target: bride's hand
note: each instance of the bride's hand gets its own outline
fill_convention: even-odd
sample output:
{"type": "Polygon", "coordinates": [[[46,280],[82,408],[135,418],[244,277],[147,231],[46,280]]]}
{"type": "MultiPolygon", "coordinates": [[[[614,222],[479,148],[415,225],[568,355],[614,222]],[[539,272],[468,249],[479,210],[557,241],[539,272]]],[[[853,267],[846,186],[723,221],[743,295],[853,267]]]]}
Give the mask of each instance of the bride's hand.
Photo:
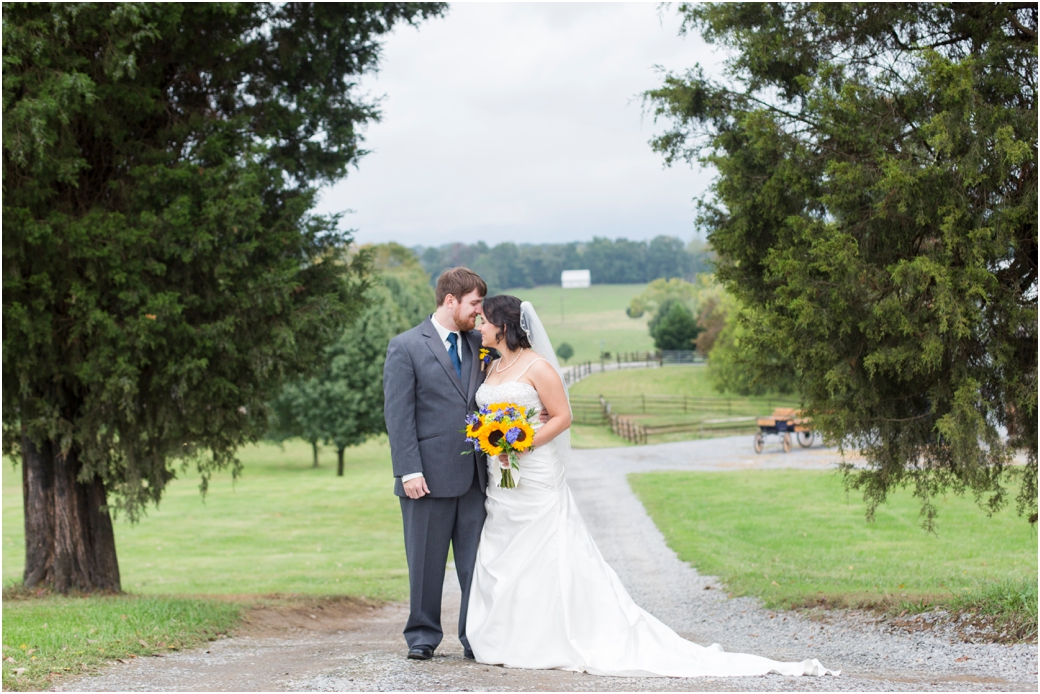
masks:
{"type": "MultiPolygon", "coordinates": [[[[500,464],[503,468],[511,466],[508,453],[503,453],[498,456],[500,464]]],[[[522,457],[529,453],[531,450],[527,450],[520,452],[516,453],[517,457],[522,457]]]]}

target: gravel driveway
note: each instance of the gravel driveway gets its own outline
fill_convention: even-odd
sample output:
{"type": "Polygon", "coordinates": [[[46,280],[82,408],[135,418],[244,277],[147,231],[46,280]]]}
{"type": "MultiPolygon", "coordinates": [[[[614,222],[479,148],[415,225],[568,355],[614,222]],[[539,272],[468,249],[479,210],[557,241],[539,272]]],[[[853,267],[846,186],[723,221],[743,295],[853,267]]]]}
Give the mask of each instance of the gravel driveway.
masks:
{"type": "MultiPolygon", "coordinates": [[[[736,678],[608,678],[562,672],[507,669],[465,661],[456,638],[448,635],[431,662],[406,661],[402,631],[407,607],[399,604],[338,614],[304,615],[302,619],[287,619],[285,629],[257,631],[212,643],[208,648],[112,665],[99,674],[65,682],[61,689],[97,691],[239,690],[356,691],[502,690],[577,691],[1037,691],[1037,645],[966,644],[948,627],[917,631],[895,628],[867,613],[829,612],[816,619],[765,610],[752,598],[728,598],[714,577],[700,575],[671,551],[626,482],[627,473],[655,470],[720,470],[781,468],[830,469],[838,459],[835,450],[820,447],[783,454],[778,447],[754,455],[747,436],[626,448],[575,451],[567,473],[580,508],[606,560],[613,566],[638,603],[684,636],[701,644],[718,642],[728,651],[749,652],[781,660],[819,659],[827,668],[843,670],[840,678],[799,678],[775,676],[736,678]]],[[[459,590],[450,572],[445,589],[445,626],[457,622],[459,590]]]]}

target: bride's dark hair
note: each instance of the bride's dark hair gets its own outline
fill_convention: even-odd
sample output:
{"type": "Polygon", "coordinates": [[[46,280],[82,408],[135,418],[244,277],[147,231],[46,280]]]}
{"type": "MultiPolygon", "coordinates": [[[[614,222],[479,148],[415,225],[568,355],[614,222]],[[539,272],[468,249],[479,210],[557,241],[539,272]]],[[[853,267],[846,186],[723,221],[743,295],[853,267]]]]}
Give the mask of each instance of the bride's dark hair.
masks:
{"type": "Polygon", "coordinates": [[[521,348],[531,348],[530,341],[521,326],[521,300],[515,296],[507,295],[498,295],[485,298],[483,302],[483,315],[488,322],[499,328],[495,339],[502,339],[504,334],[506,344],[512,352],[521,348]]]}

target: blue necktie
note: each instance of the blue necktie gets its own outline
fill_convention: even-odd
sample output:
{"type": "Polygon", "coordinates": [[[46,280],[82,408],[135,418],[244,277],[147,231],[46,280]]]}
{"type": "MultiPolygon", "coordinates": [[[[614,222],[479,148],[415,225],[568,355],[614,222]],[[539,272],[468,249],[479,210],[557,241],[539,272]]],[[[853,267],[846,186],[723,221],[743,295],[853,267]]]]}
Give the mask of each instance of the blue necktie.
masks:
{"type": "Polygon", "coordinates": [[[449,334],[448,339],[450,345],[448,352],[454,366],[456,373],[461,381],[461,361],[457,346],[458,334],[453,332],[449,334]]]}

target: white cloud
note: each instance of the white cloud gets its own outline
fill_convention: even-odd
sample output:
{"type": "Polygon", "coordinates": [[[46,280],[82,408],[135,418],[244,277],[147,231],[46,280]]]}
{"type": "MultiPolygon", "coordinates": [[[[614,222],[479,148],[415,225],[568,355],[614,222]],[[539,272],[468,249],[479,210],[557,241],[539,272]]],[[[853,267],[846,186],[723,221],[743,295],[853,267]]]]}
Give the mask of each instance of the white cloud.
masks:
{"type": "Polygon", "coordinates": [[[643,112],[640,93],[661,83],[653,65],[682,71],[698,62],[710,69],[718,62],[712,49],[693,36],[679,39],[676,11],[649,3],[548,3],[468,4],[453,4],[444,18],[397,29],[386,41],[380,73],[362,82],[372,94],[385,94],[382,122],[368,126],[365,147],[371,151],[347,178],[325,192],[319,212],[355,210],[343,220],[362,241],[433,245],[482,237],[492,244],[501,238],[538,243],[589,239],[595,235],[641,239],[667,233],[687,240],[695,236],[693,199],[704,193],[711,174],[680,165],[664,170],[661,156],[651,151],[647,140],[664,128],[643,112]]]}

